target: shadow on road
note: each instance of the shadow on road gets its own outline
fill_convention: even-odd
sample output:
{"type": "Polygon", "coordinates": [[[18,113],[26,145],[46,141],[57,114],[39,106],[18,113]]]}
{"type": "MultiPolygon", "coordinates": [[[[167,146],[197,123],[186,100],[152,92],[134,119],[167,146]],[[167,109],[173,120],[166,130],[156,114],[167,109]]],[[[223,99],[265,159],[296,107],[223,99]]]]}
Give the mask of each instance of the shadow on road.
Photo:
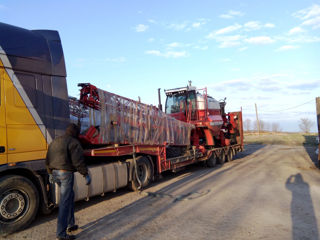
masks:
{"type": "Polygon", "coordinates": [[[309,228],[309,232],[312,232],[313,239],[319,239],[319,234],[313,205],[312,200],[310,193],[310,188],[308,183],[304,181],[302,176],[299,172],[297,175],[292,175],[287,179],[286,184],[286,188],[292,192],[291,208],[292,230],[292,240],[309,239],[308,235],[304,235],[304,230],[309,228]]]}
{"type": "MultiPolygon", "coordinates": [[[[229,171],[234,170],[247,169],[248,161],[239,161],[237,164],[224,167],[219,166],[213,169],[198,169],[201,167],[188,168],[175,176],[179,175],[179,180],[164,187],[157,191],[152,193],[144,191],[145,197],[134,202],[110,214],[104,216],[81,227],[84,230],[77,235],[77,239],[133,239],[137,237],[137,239],[147,239],[152,236],[152,232],[145,229],[145,236],[136,236],[137,232],[143,228],[149,223],[161,216],[166,216],[171,214],[171,209],[180,201],[180,197],[197,196],[199,189],[204,189],[208,184],[218,180],[222,177],[227,176],[229,171]],[[194,174],[197,170],[202,172],[194,174]],[[188,186],[188,188],[183,187],[188,186]]],[[[215,189],[213,193],[209,188],[206,193],[217,194],[228,189],[228,186],[238,179],[230,177],[223,184],[215,189]]],[[[261,145],[249,146],[244,152],[240,153],[238,158],[243,158],[265,147],[261,145]]],[[[157,229],[157,232],[165,231],[162,229],[157,229]]],[[[153,186],[157,185],[159,183],[154,183],[153,186]]],[[[169,176],[166,179],[173,177],[169,176]]]]}
{"type": "MultiPolygon", "coordinates": [[[[107,215],[102,218],[83,226],[84,231],[80,233],[78,237],[81,239],[87,239],[93,236],[92,233],[99,229],[102,232],[108,233],[113,232],[107,226],[118,224],[113,221],[118,221],[125,225],[128,221],[123,220],[123,214],[130,216],[142,215],[149,216],[145,220],[141,219],[139,226],[143,226],[148,222],[162,213],[168,211],[178,202],[173,200],[175,199],[164,198],[165,202],[153,213],[147,213],[146,215],[145,209],[150,209],[149,205],[157,205],[157,202],[162,201],[164,199],[154,198],[147,196],[109,215],[107,215]]],[[[199,186],[200,185],[204,185],[208,182],[214,181],[225,175],[229,171],[234,168],[241,169],[246,168],[246,161],[237,161],[237,164],[224,169],[219,165],[212,169],[210,168],[204,169],[202,164],[189,166],[183,171],[176,173],[170,173],[172,172],[165,173],[162,179],[152,183],[148,188],[144,189],[146,192],[150,186],[151,187],[158,185],[173,178],[182,178],[175,182],[157,191],[155,194],[159,196],[167,194],[168,196],[181,188],[188,183],[192,183],[200,179],[198,186],[194,186],[194,189],[190,190],[196,192],[199,186]],[[209,178],[205,177],[210,173],[214,173],[209,178]],[[200,170],[201,174],[193,174],[200,170]]],[[[81,210],[108,200],[128,193],[129,189],[123,188],[114,193],[108,193],[103,197],[99,196],[93,197],[88,202],[80,201],[75,204],[75,211],[77,212],[81,210]]],[[[234,160],[245,158],[255,153],[266,146],[263,145],[255,144],[245,145],[245,149],[243,152],[239,152],[234,158],[234,160]]],[[[50,215],[44,215],[40,214],[32,224],[30,227],[37,227],[37,226],[56,219],[58,214],[58,209],[54,209],[50,215]]],[[[118,236],[124,237],[129,233],[125,231],[118,236]]],[[[187,191],[181,193],[187,195],[191,193],[187,191]]],[[[131,231],[138,228],[137,227],[132,227],[131,231]]]]}

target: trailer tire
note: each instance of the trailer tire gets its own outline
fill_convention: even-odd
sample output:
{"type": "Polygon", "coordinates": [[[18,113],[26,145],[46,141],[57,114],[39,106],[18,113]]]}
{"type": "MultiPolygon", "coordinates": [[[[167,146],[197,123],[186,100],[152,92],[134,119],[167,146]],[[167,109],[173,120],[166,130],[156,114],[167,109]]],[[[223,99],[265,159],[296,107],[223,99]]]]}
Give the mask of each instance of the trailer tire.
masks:
{"type": "Polygon", "coordinates": [[[210,168],[212,168],[216,166],[216,163],[217,159],[215,153],[212,153],[212,154],[206,161],[207,166],[210,168]]]}
{"type": "Polygon", "coordinates": [[[222,150],[218,159],[218,163],[221,165],[223,165],[225,163],[226,157],[224,150],[223,152],[222,150]]]}
{"type": "MultiPolygon", "coordinates": [[[[144,156],[141,156],[136,159],[137,173],[138,176],[141,184],[141,188],[143,188],[147,186],[151,181],[153,177],[153,171],[152,166],[148,158],[144,156]]],[[[131,190],[136,191],[140,189],[140,185],[135,172],[135,168],[133,168],[132,179],[130,186],[131,190]]]]}
{"type": "Polygon", "coordinates": [[[4,177],[0,178],[0,236],[6,236],[6,235],[26,227],[33,221],[38,211],[39,201],[39,195],[38,191],[32,182],[28,179],[22,176],[9,175],[4,177]]]}

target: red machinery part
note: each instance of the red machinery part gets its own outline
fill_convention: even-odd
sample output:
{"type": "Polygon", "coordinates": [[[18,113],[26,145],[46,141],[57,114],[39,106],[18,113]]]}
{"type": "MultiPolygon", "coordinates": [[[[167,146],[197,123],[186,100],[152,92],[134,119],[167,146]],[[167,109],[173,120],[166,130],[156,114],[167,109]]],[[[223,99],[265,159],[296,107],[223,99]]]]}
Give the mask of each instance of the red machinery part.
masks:
{"type": "Polygon", "coordinates": [[[190,139],[191,131],[195,125],[180,121],[167,115],[154,106],[141,103],[137,101],[120,96],[100,89],[90,84],[79,84],[81,88],[80,93],[80,103],[88,108],[86,116],[80,119],[82,127],[82,135],[81,139],[87,144],[137,144],[162,145],[165,141],[169,145],[190,145],[190,139]]]}

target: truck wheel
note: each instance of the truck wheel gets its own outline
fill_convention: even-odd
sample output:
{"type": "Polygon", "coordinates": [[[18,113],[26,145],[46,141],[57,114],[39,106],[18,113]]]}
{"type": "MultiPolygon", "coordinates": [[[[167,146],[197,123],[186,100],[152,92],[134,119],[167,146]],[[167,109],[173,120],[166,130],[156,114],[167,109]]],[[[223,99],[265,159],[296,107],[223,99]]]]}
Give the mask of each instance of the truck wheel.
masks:
{"type": "Polygon", "coordinates": [[[225,163],[226,155],[225,157],[225,152],[223,151],[222,150],[218,159],[219,164],[223,165],[225,163]]]}
{"type": "Polygon", "coordinates": [[[233,158],[233,154],[232,149],[230,149],[227,154],[226,157],[227,162],[231,162],[233,158]]]}
{"type": "Polygon", "coordinates": [[[214,153],[212,153],[212,154],[206,161],[208,167],[212,168],[216,166],[216,163],[217,159],[214,153]]]}
{"type": "Polygon", "coordinates": [[[150,162],[148,158],[144,156],[141,156],[136,159],[137,174],[136,173],[134,168],[133,171],[133,181],[132,179],[130,188],[135,191],[139,190],[140,185],[136,175],[138,175],[141,185],[141,188],[145,187],[150,183],[153,176],[153,170],[150,162]]]}
{"type": "Polygon", "coordinates": [[[6,235],[26,227],[33,221],[37,213],[38,208],[39,204],[39,195],[37,190],[33,183],[28,179],[21,176],[17,176],[9,175],[4,177],[0,178],[0,235],[6,235]]]}

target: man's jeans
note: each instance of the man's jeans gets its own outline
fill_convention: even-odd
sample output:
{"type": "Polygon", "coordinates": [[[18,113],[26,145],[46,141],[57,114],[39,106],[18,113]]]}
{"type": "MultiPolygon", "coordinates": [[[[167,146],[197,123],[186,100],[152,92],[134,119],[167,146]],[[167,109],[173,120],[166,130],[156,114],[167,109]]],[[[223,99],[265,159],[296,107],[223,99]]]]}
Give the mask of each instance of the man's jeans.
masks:
{"type": "Polygon", "coordinates": [[[74,226],[75,222],[74,215],[74,193],[73,189],[74,181],[74,174],[73,172],[57,170],[53,170],[52,174],[53,176],[54,181],[60,186],[60,196],[59,209],[57,225],[57,231],[56,236],[59,237],[66,237],[67,235],[66,231],[67,227],[71,227],[74,226]]]}

